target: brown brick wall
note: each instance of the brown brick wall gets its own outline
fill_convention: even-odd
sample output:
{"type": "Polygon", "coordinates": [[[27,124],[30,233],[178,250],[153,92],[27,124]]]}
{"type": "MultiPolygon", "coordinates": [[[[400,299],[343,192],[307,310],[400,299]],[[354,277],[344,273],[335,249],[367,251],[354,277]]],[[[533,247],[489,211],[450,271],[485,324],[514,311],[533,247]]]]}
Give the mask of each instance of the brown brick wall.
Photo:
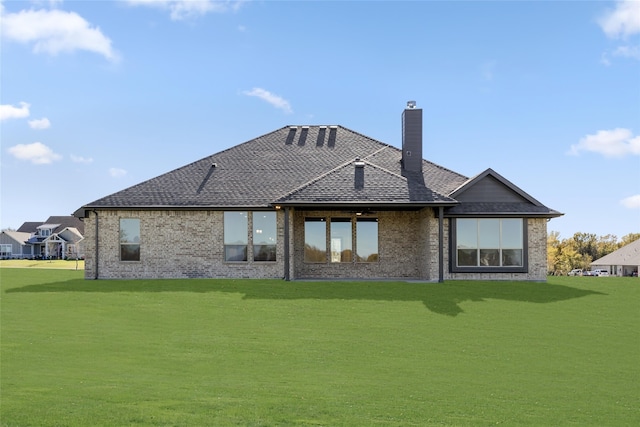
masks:
{"type": "MultiPolygon", "coordinates": [[[[255,262],[251,260],[239,263],[224,261],[223,230],[223,211],[151,211],[142,210],[138,211],[99,211],[99,278],[178,278],[201,277],[262,278],[282,278],[284,274],[282,261],[284,253],[283,215],[278,213],[277,220],[278,236],[276,262],[255,262]],[[140,218],[141,238],[140,262],[120,262],[119,243],[119,218],[140,218]]],[[[85,278],[95,278],[95,218],[93,214],[85,220],[86,244],[85,278]]],[[[251,248],[252,233],[249,233],[249,248],[251,248]]],[[[249,215],[249,228],[251,231],[251,215],[249,215]]]]}
{"type": "MultiPolygon", "coordinates": [[[[277,220],[278,236],[276,262],[253,262],[249,251],[249,262],[224,262],[223,231],[223,211],[166,211],[128,210],[124,211],[99,211],[99,253],[98,278],[179,278],[202,277],[257,278],[284,278],[284,210],[278,211],[277,220]],[[119,218],[140,218],[141,236],[141,262],[120,262],[119,243],[119,218]]],[[[374,263],[304,263],[304,216],[326,217],[345,216],[345,211],[305,211],[290,209],[290,263],[289,274],[291,279],[314,278],[413,279],[436,281],[438,277],[438,220],[432,208],[418,211],[381,211],[373,215],[378,218],[379,244],[379,261],[374,263]]],[[[546,219],[528,219],[529,257],[529,273],[449,273],[449,249],[444,250],[445,280],[546,280],[546,219]]],[[[95,279],[95,215],[91,214],[85,221],[85,278],[95,279]]],[[[449,242],[449,219],[444,220],[444,242],[447,249],[449,242]]],[[[252,243],[252,233],[249,233],[249,249],[252,243]]],[[[249,229],[251,229],[251,215],[249,215],[249,229]]],[[[346,212],[350,216],[355,214],[346,212]]]]}

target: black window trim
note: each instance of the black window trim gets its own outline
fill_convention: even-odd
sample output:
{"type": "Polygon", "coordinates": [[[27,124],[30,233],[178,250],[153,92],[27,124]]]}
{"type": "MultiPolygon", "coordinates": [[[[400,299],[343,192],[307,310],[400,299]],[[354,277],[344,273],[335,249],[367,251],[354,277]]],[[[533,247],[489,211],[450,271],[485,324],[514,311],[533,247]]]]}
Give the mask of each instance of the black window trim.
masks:
{"type": "MultiPolygon", "coordinates": [[[[527,218],[521,218],[523,222],[523,266],[517,266],[499,267],[491,266],[487,267],[477,266],[457,266],[457,219],[486,219],[490,217],[484,216],[466,216],[462,217],[453,217],[449,218],[449,242],[449,268],[451,273],[528,273],[529,269],[528,264],[528,223],[527,218]]],[[[513,216],[492,216],[491,218],[501,219],[514,218],[513,216]]]]}

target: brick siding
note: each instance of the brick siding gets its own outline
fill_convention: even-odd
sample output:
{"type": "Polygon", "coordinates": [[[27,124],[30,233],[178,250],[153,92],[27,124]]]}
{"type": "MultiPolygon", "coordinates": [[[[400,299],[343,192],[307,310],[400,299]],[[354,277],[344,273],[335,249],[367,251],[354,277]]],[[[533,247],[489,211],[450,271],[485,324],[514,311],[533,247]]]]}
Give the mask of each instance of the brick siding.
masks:
{"type": "MultiPolygon", "coordinates": [[[[98,279],[189,278],[223,277],[232,278],[284,278],[284,209],[277,212],[277,245],[275,262],[254,262],[251,258],[252,233],[248,232],[249,246],[249,262],[224,262],[223,211],[177,210],[156,211],[144,210],[98,211],[98,234],[99,250],[98,279]],[[139,262],[120,261],[119,218],[138,218],[140,222],[141,245],[139,262]]],[[[438,280],[438,220],[432,209],[427,208],[417,211],[381,211],[374,215],[378,220],[379,261],[374,263],[304,263],[304,217],[309,216],[317,217],[348,216],[355,218],[355,213],[339,211],[290,211],[290,265],[289,275],[291,279],[332,278],[395,279],[438,280]]],[[[449,273],[449,249],[444,250],[445,280],[465,279],[504,280],[546,280],[546,219],[528,219],[529,273],[449,273]]],[[[90,279],[96,278],[95,241],[96,216],[92,213],[85,221],[85,278],[90,279]]],[[[449,219],[444,220],[444,245],[448,249],[449,219]]],[[[252,215],[249,215],[249,230],[252,230],[252,215]]]]}

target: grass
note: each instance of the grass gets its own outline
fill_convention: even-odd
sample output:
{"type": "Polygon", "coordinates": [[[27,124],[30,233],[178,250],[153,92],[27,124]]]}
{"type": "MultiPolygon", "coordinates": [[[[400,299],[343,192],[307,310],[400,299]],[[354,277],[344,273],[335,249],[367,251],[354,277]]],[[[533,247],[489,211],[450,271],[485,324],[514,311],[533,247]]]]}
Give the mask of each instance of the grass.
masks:
{"type": "Polygon", "coordinates": [[[275,426],[433,426],[522,425],[627,426],[640,424],[640,317],[638,313],[640,282],[637,278],[553,277],[548,283],[492,282],[448,282],[444,284],[392,282],[293,282],[254,280],[195,280],[84,281],[82,271],[1,269],[1,319],[0,425],[5,426],[275,426]]]}

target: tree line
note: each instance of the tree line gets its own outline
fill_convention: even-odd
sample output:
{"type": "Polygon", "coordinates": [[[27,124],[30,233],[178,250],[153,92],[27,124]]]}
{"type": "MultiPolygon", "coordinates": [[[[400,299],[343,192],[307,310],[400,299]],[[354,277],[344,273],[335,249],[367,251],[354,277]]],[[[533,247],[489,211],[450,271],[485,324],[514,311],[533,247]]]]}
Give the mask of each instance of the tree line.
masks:
{"type": "Polygon", "coordinates": [[[547,237],[547,264],[549,274],[556,275],[565,275],[571,270],[575,269],[590,270],[590,263],[636,240],[640,239],[640,233],[631,233],[624,236],[619,241],[617,236],[610,234],[598,237],[595,234],[578,232],[571,237],[564,239],[560,239],[559,232],[551,231],[547,237]]]}

